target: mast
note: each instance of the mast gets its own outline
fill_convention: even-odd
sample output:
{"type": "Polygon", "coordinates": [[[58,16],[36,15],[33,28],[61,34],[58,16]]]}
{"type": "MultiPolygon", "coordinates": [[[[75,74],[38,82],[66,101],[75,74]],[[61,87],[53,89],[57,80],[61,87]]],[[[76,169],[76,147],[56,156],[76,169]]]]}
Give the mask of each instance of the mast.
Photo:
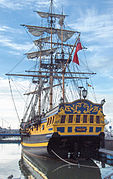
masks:
{"type": "MultiPolygon", "coordinates": [[[[40,92],[39,99],[38,110],[39,118],[41,114],[41,90],[40,92]]],[[[41,87],[41,78],[39,78],[39,84],[41,87]]],[[[41,64],[41,52],[40,54],[40,66],[41,64]]],[[[41,72],[39,67],[39,73],[41,76],[41,72]]],[[[41,45],[40,48],[41,50],[41,45]]]]}
{"type": "MultiPolygon", "coordinates": [[[[52,68],[53,64],[53,59],[52,46],[52,29],[53,21],[52,16],[50,17],[51,21],[50,19],[51,29],[51,62],[50,75],[50,83],[49,81],[50,85],[50,111],[52,109],[53,103],[53,86],[52,88],[53,84],[53,72],[52,74],[53,70],[52,68]]],[[[51,8],[50,6],[51,10],[51,15],[52,13],[53,0],[51,0],[51,6],[50,4],[51,8]]]]}
{"type": "Polygon", "coordinates": [[[64,15],[62,11],[62,14],[54,13],[53,8],[53,0],[50,0],[50,7],[49,12],[45,12],[35,11],[41,18],[46,18],[46,19],[48,23],[49,21],[48,26],[43,25],[39,26],[33,25],[27,25],[23,24],[24,27],[27,28],[28,32],[32,35],[37,38],[34,42],[35,46],[38,47],[36,51],[29,52],[24,55],[26,55],[28,59],[37,59],[39,64],[39,70],[35,71],[24,71],[27,72],[31,72],[34,74],[7,74],[5,75],[12,76],[29,77],[33,78],[35,84],[36,83],[37,83],[38,91],[37,89],[33,92],[27,92],[27,95],[32,94],[33,94],[37,95],[35,99],[37,99],[38,107],[37,112],[40,117],[41,114],[41,110],[42,112],[41,106],[42,106],[41,102],[44,101],[41,99],[43,95],[41,92],[44,88],[49,90],[49,109],[51,110],[53,107],[53,89],[56,85],[56,81],[58,81],[62,90],[61,95],[64,103],[66,101],[65,86],[65,81],[72,79],[90,79],[84,75],[87,75],[85,74],[92,75],[95,73],[79,72],[71,72],[67,70],[69,69],[66,70],[67,65],[69,65],[72,60],[72,54],[75,47],[76,47],[77,41],[80,36],[80,32],[71,30],[70,29],[66,29],[64,24],[64,20],[67,15],[64,15]],[[74,34],[75,38],[75,43],[74,45],[70,44],[69,39],[71,39],[74,34]],[[56,21],[60,26],[59,28],[56,24],[56,21]],[[45,83],[44,85],[44,79],[46,84],[48,81],[48,87],[45,83]]]}
{"type": "MultiPolygon", "coordinates": [[[[64,104],[65,90],[64,77],[64,71],[63,73],[64,65],[64,57],[63,44],[63,19],[60,25],[61,25],[61,46],[62,60],[62,96],[63,102],[64,104]]],[[[62,14],[63,16],[63,11],[62,14]]]]}
{"type": "MultiPolygon", "coordinates": [[[[43,84],[40,76],[39,78],[39,88],[40,90],[37,92],[39,93],[38,98],[38,113],[40,119],[41,113],[41,90],[43,84]]],[[[40,51],[39,56],[39,62],[40,60],[39,65],[39,75],[41,75],[41,56],[42,46],[42,42],[41,44],[42,40],[41,40],[38,42],[39,44],[38,43],[40,51]]],[[[42,38],[41,37],[41,39],[42,39],[42,38]]],[[[36,97],[37,97],[37,96],[36,95],[36,97]]]]}

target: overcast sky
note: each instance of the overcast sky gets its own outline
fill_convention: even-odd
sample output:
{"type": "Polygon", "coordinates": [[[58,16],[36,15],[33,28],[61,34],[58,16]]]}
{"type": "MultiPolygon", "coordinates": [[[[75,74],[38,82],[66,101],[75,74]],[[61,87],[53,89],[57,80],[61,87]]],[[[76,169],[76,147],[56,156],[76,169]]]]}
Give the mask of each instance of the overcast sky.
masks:
{"type": "MultiPolygon", "coordinates": [[[[54,0],[54,8],[56,11],[56,13],[61,13],[63,8],[63,13],[68,15],[66,22],[73,30],[77,30],[81,32],[81,41],[83,45],[87,47],[87,51],[85,57],[89,66],[92,71],[97,73],[93,80],[94,87],[97,101],[99,103],[102,99],[106,98],[106,103],[104,107],[104,112],[107,120],[112,121],[113,111],[113,0],[96,0],[92,1],[88,0],[61,0],[54,0]]],[[[49,6],[49,0],[27,0],[23,1],[17,0],[0,0],[0,124],[7,128],[10,124],[13,129],[19,126],[18,120],[11,97],[10,90],[7,78],[5,74],[16,69],[16,71],[21,73],[23,71],[23,67],[26,69],[30,66],[32,62],[27,61],[24,54],[28,52],[33,46],[30,36],[26,33],[24,29],[20,24],[40,25],[40,18],[34,11],[38,10],[48,12],[49,6]],[[24,60],[24,66],[21,64],[24,60]],[[19,64],[19,68],[15,68],[19,64]]],[[[19,112],[22,117],[22,111],[20,108],[20,106],[24,105],[24,101],[20,101],[18,97],[14,93],[16,106],[19,107],[19,112]]],[[[21,81],[21,84],[23,87],[25,82],[21,81]]]]}

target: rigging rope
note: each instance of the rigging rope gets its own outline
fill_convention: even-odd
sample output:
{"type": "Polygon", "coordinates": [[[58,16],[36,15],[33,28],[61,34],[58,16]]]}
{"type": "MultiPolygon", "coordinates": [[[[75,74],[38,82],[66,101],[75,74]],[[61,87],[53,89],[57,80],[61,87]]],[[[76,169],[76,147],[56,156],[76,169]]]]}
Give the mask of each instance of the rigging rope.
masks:
{"type": "Polygon", "coordinates": [[[12,68],[8,73],[8,74],[12,71],[24,60],[25,56],[12,68]]]}
{"type": "MultiPolygon", "coordinates": [[[[74,85],[79,95],[78,84],[76,83],[77,81],[76,79],[76,82],[73,78],[72,80],[74,85]]],[[[70,74],[72,78],[71,70],[70,72],[69,66],[67,66],[68,70],[70,73],[70,74]]]]}
{"type": "Polygon", "coordinates": [[[25,31],[26,32],[28,36],[31,41],[32,43],[33,41],[33,39],[29,32],[27,31],[25,26],[23,26],[25,31]]]}
{"type": "MultiPolygon", "coordinates": [[[[67,97],[64,91],[64,98],[67,103],[68,101],[67,97]]],[[[62,88],[62,83],[60,79],[58,79],[59,84],[61,84],[60,87],[61,87],[61,91],[63,88],[62,88]]],[[[58,74],[56,73],[56,76],[58,76],[58,74]]],[[[57,72],[57,71],[56,71],[57,72]]]]}
{"type": "MultiPolygon", "coordinates": [[[[91,78],[92,77],[89,77],[90,79],[92,90],[93,95],[92,93],[92,95],[94,98],[97,103],[97,100],[94,88],[92,84],[93,84],[91,78]]],[[[85,51],[83,49],[85,59],[86,61],[86,66],[89,72],[93,72],[89,69],[88,63],[86,58],[85,51]]],[[[88,83],[87,82],[87,84],[88,84],[88,83]]]]}
{"type": "MultiPolygon", "coordinates": [[[[62,161],[66,163],[67,163],[67,165],[77,166],[80,167],[90,168],[99,169],[97,168],[101,169],[103,167],[97,167],[99,166],[95,167],[97,166],[82,165],[78,163],[78,164],[73,163],[66,160],[62,158],[58,155],[52,150],[51,150],[54,154],[54,156],[55,154],[57,158],[58,158],[62,161]]],[[[36,158],[40,158],[44,160],[51,160],[51,158],[46,156],[40,156],[42,155],[35,154],[31,152],[29,152],[23,149],[23,152],[27,154],[36,158]]],[[[61,165],[60,167],[62,167],[61,165]]],[[[63,166],[64,166],[64,165],[63,164],[63,166]]],[[[107,167],[106,166],[106,168],[107,168],[107,167]]],[[[108,166],[108,168],[109,168],[109,167],[108,166]]],[[[53,171],[54,171],[54,170],[53,169],[53,171]]]]}
{"type": "Polygon", "coordinates": [[[24,101],[25,103],[25,100],[20,92],[17,88],[16,84],[14,83],[13,79],[11,79],[17,91],[20,95],[21,97],[24,101]]]}
{"type": "MultiPolygon", "coordinates": [[[[81,78],[80,80],[83,87],[84,85],[83,84],[83,80],[81,78]]],[[[80,72],[80,71],[77,65],[76,66],[77,70],[80,72]]],[[[80,73],[79,75],[80,78],[80,73]]]]}
{"type": "MultiPolygon", "coordinates": [[[[47,106],[45,106],[46,104],[47,99],[49,94],[48,91],[49,90],[45,91],[45,94],[43,99],[42,102],[43,109],[47,108],[47,106]]],[[[48,100],[49,102],[49,99],[48,100]]]]}
{"type": "MultiPolygon", "coordinates": [[[[96,102],[97,102],[97,100],[95,92],[93,85],[93,83],[91,79],[90,77],[90,80],[92,89],[92,93],[94,94],[92,94],[96,102]]],[[[87,82],[87,84],[88,84],[88,83],[87,82]]]]}
{"type": "Polygon", "coordinates": [[[88,168],[93,168],[97,169],[99,168],[95,166],[81,165],[79,163],[77,164],[70,162],[62,158],[52,150],[51,150],[56,157],[57,157],[64,162],[70,165],[76,166],[80,167],[80,166],[88,168]]]}
{"type": "Polygon", "coordinates": [[[11,95],[14,106],[17,116],[18,119],[20,124],[20,119],[16,106],[14,99],[12,90],[11,86],[10,79],[7,80],[9,80],[9,84],[10,90],[11,95]]]}

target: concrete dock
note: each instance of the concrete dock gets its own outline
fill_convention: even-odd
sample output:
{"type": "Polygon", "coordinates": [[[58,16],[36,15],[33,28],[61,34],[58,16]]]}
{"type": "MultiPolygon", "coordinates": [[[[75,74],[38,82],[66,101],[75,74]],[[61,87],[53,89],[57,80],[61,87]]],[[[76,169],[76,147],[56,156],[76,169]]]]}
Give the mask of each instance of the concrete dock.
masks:
{"type": "Polygon", "coordinates": [[[102,149],[99,149],[100,156],[104,158],[106,158],[110,160],[113,160],[113,151],[112,150],[108,150],[104,148],[100,148],[102,149]]]}

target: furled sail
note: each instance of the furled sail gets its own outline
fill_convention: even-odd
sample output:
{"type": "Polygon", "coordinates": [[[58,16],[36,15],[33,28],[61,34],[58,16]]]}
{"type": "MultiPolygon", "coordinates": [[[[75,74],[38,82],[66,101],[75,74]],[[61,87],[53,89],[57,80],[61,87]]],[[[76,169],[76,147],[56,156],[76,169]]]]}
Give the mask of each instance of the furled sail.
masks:
{"type": "MultiPolygon", "coordinates": [[[[36,36],[40,36],[45,32],[51,34],[51,28],[49,28],[37,26],[24,25],[26,28],[27,26],[28,31],[33,35],[36,36]]],[[[55,34],[57,33],[57,29],[52,29],[52,33],[55,34]]]]}
{"type": "Polygon", "coordinates": [[[67,15],[60,14],[48,13],[44,12],[36,11],[40,16],[40,17],[45,18],[50,17],[59,18],[59,19],[63,17],[64,19],[66,16],[67,15]]]}
{"type": "Polygon", "coordinates": [[[34,43],[35,45],[40,47],[40,44],[43,42],[48,42],[50,39],[50,37],[44,37],[46,38],[41,38],[37,40],[34,41],[34,43]]]}
{"type": "Polygon", "coordinates": [[[58,14],[49,13],[36,11],[40,17],[45,18],[52,17],[60,19],[59,20],[59,24],[62,25],[63,25],[64,21],[66,15],[58,14]]]}
{"type": "Polygon", "coordinates": [[[32,27],[28,27],[28,31],[33,35],[35,36],[39,36],[43,35],[44,31],[40,29],[37,29],[32,27]]]}
{"type": "Polygon", "coordinates": [[[60,29],[59,31],[58,29],[57,34],[60,40],[64,40],[62,41],[65,42],[69,39],[74,35],[74,32],[68,32],[64,31],[62,35],[62,31],[60,29]],[[63,34],[63,38],[62,36],[63,34]]]}
{"type": "MultiPolygon", "coordinates": [[[[28,31],[33,35],[36,36],[40,36],[46,32],[46,33],[51,34],[51,28],[37,26],[23,25],[23,26],[27,27],[28,31]]],[[[63,39],[62,39],[64,42],[71,38],[74,34],[75,33],[80,33],[76,31],[72,31],[63,29],[64,30],[52,28],[52,34],[57,34],[58,37],[61,41],[61,34],[63,34],[63,39]]]]}
{"type": "Polygon", "coordinates": [[[53,48],[51,51],[51,49],[38,51],[29,53],[26,53],[28,59],[32,59],[37,57],[38,58],[40,56],[49,56],[50,54],[55,52],[57,48],[53,48]]]}

